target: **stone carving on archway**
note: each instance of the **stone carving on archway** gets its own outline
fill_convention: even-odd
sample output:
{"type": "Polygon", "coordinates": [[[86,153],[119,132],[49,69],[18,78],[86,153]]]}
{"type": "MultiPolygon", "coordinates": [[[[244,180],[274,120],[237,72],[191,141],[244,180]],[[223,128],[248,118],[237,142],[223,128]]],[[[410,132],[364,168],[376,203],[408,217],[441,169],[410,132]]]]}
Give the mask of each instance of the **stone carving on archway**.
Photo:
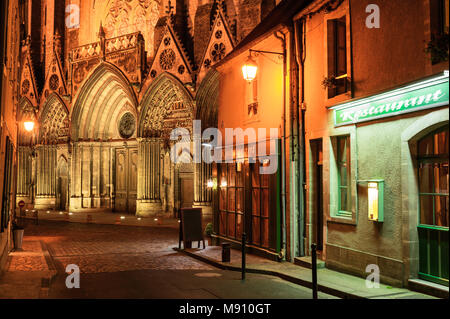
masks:
{"type": "Polygon", "coordinates": [[[157,135],[165,139],[168,139],[172,130],[177,127],[186,128],[191,132],[192,128],[192,115],[193,117],[191,103],[186,97],[179,87],[170,80],[165,80],[156,90],[148,103],[149,106],[142,122],[142,137],[149,137],[157,135]]]}
{"type": "Polygon", "coordinates": [[[46,144],[55,144],[59,142],[67,141],[69,133],[69,120],[67,111],[60,101],[50,101],[51,105],[47,105],[47,110],[41,120],[40,129],[40,139],[41,143],[46,144]]]}

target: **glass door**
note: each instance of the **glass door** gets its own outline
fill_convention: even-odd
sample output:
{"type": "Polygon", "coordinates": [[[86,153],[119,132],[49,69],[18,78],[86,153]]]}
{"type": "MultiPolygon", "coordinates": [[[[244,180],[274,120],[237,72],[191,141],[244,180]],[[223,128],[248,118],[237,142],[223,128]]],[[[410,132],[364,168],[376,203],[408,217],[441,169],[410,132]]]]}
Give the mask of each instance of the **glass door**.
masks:
{"type": "Polygon", "coordinates": [[[423,138],[418,143],[418,169],[419,191],[419,223],[418,227],[419,247],[419,278],[448,286],[449,282],[449,251],[448,242],[449,220],[449,162],[448,141],[449,132],[448,127],[435,131],[423,138]]]}

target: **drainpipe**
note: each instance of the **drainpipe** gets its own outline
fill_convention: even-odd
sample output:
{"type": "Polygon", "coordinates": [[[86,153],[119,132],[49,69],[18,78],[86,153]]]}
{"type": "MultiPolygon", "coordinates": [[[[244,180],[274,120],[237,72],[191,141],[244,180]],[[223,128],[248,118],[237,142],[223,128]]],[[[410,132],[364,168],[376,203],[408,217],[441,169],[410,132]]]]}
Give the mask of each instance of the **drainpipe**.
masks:
{"type": "Polygon", "coordinates": [[[295,56],[297,64],[300,65],[300,74],[297,72],[297,80],[300,85],[300,97],[299,102],[296,108],[300,109],[298,121],[299,129],[300,133],[298,150],[299,152],[299,159],[297,163],[297,168],[299,175],[297,194],[299,199],[298,204],[298,227],[299,249],[299,255],[304,256],[306,251],[305,242],[305,231],[306,227],[305,223],[306,221],[305,217],[306,209],[306,192],[305,188],[306,184],[305,179],[306,168],[305,153],[305,112],[306,110],[304,102],[304,86],[305,82],[304,69],[304,64],[306,56],[304,45],[304,32],[305,20],[303,18],[295,22],[294,28],[295,30],[295,36],[296,52],[295,56]]]}
{"type": "Polygon", "coordinates": [[[282,231],[282,240],[280,256],[282,260],[286,260],[286,171],[286,149],[285,145],[286,139],[286,35],[280,31],[274,32],[274,36],[281,41],[282,45],[283,57],[283,83],[282,87],[283,95],[283,102],[282,125],[282,141],[281,150],[282,166],[281,164],[282,172],[281,174],[282,180],[281,202],[282,206],[282,219],[281,223],[282,231]]]}

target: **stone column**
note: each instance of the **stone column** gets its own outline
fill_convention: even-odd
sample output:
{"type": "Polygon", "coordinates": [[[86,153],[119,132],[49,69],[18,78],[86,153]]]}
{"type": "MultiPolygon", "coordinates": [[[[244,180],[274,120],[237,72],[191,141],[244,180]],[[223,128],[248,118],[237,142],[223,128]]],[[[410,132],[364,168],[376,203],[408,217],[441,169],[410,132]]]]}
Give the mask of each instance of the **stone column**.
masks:
{"type": "Polygon", "coordinates": [[[81,187],[82,183],[81,166],[81,158],[80,153],[81,147],[79,143],[74,143],[72,147],[71,168],[71,172],[70,176],[71,182],[71,194],[69,208],[70,211],[76,210],[82,208],[82,191],[81,187]]]}
{"type": "Polygon", "coordinates": [[[26,203],[30,203],[32,199],[31,198],[31,190],[30,188],[32,179],[31,176],[32,170],[31,155],[31,151],[30,147],[26,146],[18,146],[18,156],[17,163],[18,161],[17,194],[17,202],[22,200],[26,203]]]}
{"type": "Polygon", "coordinates": [[[153,216],[162,211],[162,208],[160,196],[160,138],[142,138],[138,140],[138,181],[136,214],[139,216],[153,216]]]}
{"type": "Polygon", "coordinates": [[[92,199],[93,207],[99,208],[101,206],[100,203],[100,196],[101,188],[100,190],[101,168],[101,147],[99,143],[92,146],[91,158],[92,172],[92,199]]]}
{"type": "Polygon", "coordinates": [[[36,147],[37,152],[38,156],[37,179],[37,191],[35,207],[37,209],[47,209],[55,207],[56,199],[56,146],[52,145],[41,145],[36,147]]]}

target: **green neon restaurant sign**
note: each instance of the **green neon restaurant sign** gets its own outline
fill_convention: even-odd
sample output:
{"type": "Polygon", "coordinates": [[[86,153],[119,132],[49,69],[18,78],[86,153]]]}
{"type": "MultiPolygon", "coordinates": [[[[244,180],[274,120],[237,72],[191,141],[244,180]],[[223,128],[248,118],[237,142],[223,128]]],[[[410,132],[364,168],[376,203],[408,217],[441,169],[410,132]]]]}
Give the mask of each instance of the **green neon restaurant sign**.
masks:
{"type": "Polygon", "coordinates": [[[446,71],[440,74],[415,83],[404,86],[390,91],[337,105],[331,108],[333,112],[335,126],[339,126],[368,121],[401,114],[449,104],[449,72],[446,71]]]}

